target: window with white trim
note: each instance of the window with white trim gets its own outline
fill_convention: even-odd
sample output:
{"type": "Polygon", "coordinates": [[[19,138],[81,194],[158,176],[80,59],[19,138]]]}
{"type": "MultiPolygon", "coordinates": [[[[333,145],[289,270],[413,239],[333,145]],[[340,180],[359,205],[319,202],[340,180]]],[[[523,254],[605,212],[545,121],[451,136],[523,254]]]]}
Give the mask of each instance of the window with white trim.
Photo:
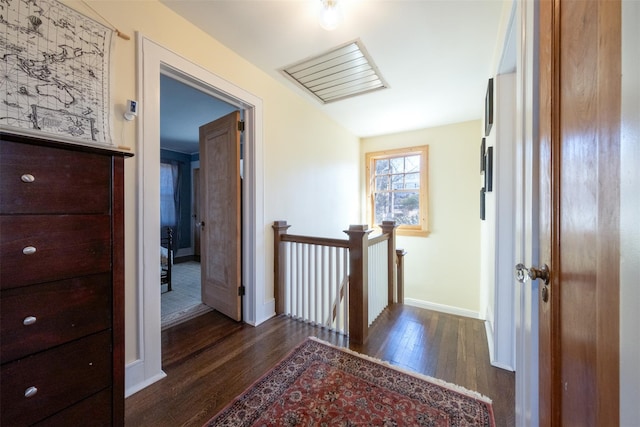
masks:
{"type": "Polygon", "coordinates": [[[370,225],[379,226],[384,220],[394,220],[398,226],[397,233],[403,235],[424,236],[428,235],[428,191],[428,145],[422,146],[366,153],[365,158],[366,165],[367,183],[368,216],[370,225]]]}

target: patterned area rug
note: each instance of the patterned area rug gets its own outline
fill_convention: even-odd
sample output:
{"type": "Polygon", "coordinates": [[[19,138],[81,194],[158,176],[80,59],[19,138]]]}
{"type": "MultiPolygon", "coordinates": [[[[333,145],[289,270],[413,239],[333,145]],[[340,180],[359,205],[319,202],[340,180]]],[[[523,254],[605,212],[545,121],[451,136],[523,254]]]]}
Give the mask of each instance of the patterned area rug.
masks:
{"type": "Polygon", "coordinates": [[[449,383],[401,370],[388,364],[330,344],[310,337],[204,426],[438,426],[495,426],[491,403],[488,398],[449,383]]]}

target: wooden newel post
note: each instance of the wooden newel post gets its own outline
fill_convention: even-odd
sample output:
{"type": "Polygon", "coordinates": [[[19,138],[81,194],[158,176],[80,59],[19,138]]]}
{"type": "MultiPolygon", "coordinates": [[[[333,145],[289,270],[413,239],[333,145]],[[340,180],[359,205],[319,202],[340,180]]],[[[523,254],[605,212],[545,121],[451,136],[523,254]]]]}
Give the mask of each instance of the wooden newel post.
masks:
{"type": "Polygon", "coordinates": [[[404,270],[403,257],[408,253],[403,249],[396,249],[397,265],[397,303],[404,304],[404,270]]]}
{"type": "Polygon", "coordinates": [[[396,260],[396,227],[395,221],[383,221],[381,227],[383,234],[389,234],[389,237],[387,241],[388,245],[387,252],[387,272],[388,294],[388,300],[387,305],[391,305],[395,302],[396,292],[396,276],[395,272],[396,260]]]}
{"type": "Polygon", "coordinates": [[[349,340],[355,343],[361,344],[366,341],[368,334],[368,234],[372,231],[368,229],[368,225],[350,225],[349,230],[344,231],[349,237],[349,292],[348,297],[349,305],[348,309],[349,313],[349,340]]]}
{"type": "Polygon", "coordinates": [[[287,225],[286,221],[274,221],[272,227],[274,230],[274,286],[275,310],[277,315],[284,313],[285,309],[284,305],[285,301],[285,285],[284,280],[285,262],[286,258],[281,252],[281,236],[287,233],[287,229],[291,226],[287,225]]]}

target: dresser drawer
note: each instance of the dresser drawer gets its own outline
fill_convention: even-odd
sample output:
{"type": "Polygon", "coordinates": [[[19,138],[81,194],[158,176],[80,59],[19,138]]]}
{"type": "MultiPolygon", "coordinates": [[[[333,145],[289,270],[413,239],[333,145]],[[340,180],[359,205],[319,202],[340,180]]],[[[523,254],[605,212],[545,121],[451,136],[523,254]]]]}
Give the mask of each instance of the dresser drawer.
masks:
{"type": "Polygon", "coordinates": [[[27,425],[41,420],[81,400],[109,387],[111,382],[111,332],[107,331],[4,365],[0,369],[0,381],[2,385],[0,392],[0,404],[2,408],[0,419],[0,425],[27,425]],[[31,396],[27,397],[30,391],[36,391],[31,396]]]}
{"type": "Polygon", "coordinates": [[[5,363],[109,328],[112,320],[111,276],[108,272],[100,275],[86,276],[62,281],[28,286],[2,291],[0,296],[0,362],[5,363]]]}
{"type": "Polygon", "coordinates": [[[91,153],[85,153],[62,149],[10,142],[2,140],[0,144],[0,214],[35,213],[109,213],[110,198],[111,158],[91,153]]]}
{"type": "Polygon", "coordinates": [[[86,399],[60,412],[53,416],[35,424],[36,427],[50,427],[71,426],[86,427],[84,426],[99,427],[111,427],[114,425],[112,421],[112,389],[107,389],[97,394],[86,399]]]}
{"type": "Polygon", "coordinates": [[[2,267],[0,271],[0,289],[7,289],[36,283],[47,282],[85,275],[109,271],[111,267],[111,239],[110,217],[106,215],[67,215],[53,216],[22,215],[18,216],[0,216],[0,256],[2,260],[2,267]]]}

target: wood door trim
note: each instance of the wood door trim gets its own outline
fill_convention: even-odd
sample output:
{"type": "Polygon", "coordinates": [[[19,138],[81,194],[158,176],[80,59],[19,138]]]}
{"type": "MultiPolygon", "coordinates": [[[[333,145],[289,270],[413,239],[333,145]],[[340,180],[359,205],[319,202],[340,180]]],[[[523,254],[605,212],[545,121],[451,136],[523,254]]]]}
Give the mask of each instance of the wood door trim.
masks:
{"type": "Polygon", "coordinates": [[[549,262],[550,272],[550,301],[544,304],[539,297],[539,422],[542,427],[552,425],[560,419],[557,404],[559,397],[557,391],[553,387],[553,380],[558,374],[553,372],[557,362],[553,358],[556,346],[552,340],[552,321],[558,318],[555,290],[558,283],[554,273],[559,267],[559,261],[552,252],[554,236],[551,225],[558,222],[558,218],[551,218],[558,205],[557,192],[552,190],[557,186],[559,169],[557,159],[553,154],[560,151],[551,144],[557,144],[559,124],[558,116],[559,106],[558,88],[559,82],[557,69],[559,61],[559,50],[558,23],[555,19],[559,5],[555,0],[539,2],[539,111],[539,157],[540,183],[539,192],[540,261],[549,262]]]}
{"type": "Polygon", "coordinates": [[[561,284],[557,272],[561,271],[560,242],[561,194],[560,189],[562,156],[561,158],[561,124],[561,0],[540,1],[540,162],[540,248],[540,264],[547,262],[550,268],[549,300],[546,304],[540,298],[539,307],[540,324],[539,329],[539,345],[540,353],[549,355],[548,359],[540,358],[539,375],[539,383],[540,425],[558,425],[561,421],[562,400],[561,373],[561,344],[559,334],[552,332],[560,330],[560,311],[561,305],[559,288],[561,284]]]}

